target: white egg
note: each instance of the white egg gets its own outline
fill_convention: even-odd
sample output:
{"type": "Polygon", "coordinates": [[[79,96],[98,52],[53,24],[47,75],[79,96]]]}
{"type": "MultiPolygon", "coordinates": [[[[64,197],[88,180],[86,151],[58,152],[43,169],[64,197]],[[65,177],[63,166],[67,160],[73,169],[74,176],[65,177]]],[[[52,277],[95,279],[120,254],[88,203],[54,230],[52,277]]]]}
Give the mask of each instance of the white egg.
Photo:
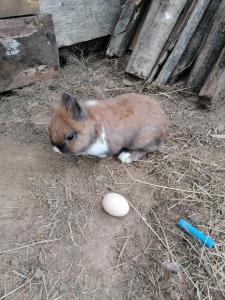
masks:
{"type": "Polygon", "coordinates": [[[121,217],[126,215],[129,211],[129,206],[128,202],[122,195],[112,192],[108,193],[103,197],[103,199],[102,204],[105,211],[109,214],[116,217],[121,217]]]}

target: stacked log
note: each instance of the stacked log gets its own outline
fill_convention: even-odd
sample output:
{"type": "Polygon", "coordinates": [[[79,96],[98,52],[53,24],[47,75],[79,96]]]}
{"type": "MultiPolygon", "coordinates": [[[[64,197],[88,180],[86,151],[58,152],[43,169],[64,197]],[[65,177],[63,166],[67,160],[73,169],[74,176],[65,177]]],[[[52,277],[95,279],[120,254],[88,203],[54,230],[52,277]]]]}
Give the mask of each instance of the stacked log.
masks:
{"type": "Polygon", "coordinates": [[[154,80],[159,85],[172,84],[179,80],[182,76],[186,75],[185,87],[188,92],[199,94],[199,98],[200,102],[207,106],[211,103],[218,103],[224,100],[225,72],[225,0],[160,0],[162,1],[154,0],[150,2],[142,0],[127,0],[113,34],[106,55],[119,57],[124,54],[126,49],[130,49],[132,51],[126,68],[126,72],[148,81],[149,83],[154,80]],[[132,41],[130,46],[129,41],[132,41]]]}
{"type": "Polygon", "coordinates": [[[163,1],[153,0],[144,24],[142,28],[138,39],[127,66],[126,71],[132,74],[145,79],[149,77],[156,62],[173,29],[185,5],[187,0],[175,0],[163,1]]]}
{"type": "Polygon", "coordinates": [[[204,43],[192,69],[188,79],[187,84],[188,89],[195,92],[199,92],[203,85],[207,77],[211,71],[221,53],[222,49],[224,48],[225,42],[225,3],[223,2],[219,7],[217,11],[215,16],[214,21],[207,37],[204,43]]]}

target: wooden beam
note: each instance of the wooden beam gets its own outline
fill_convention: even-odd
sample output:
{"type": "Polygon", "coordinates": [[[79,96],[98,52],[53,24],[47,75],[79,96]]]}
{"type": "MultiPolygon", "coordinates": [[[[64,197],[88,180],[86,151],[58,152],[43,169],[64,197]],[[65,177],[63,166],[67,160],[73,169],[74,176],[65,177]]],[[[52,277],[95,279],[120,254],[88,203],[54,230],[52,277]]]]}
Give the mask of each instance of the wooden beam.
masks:
{"type": "Polygon", "coordinates": [[[200,91],[200,96],[199,100],[201,104],[202,105],[208,108],[208,107],[212,106],[216,107],[219,104],[225,103],[225,46],[218,60],[214,66],[211,72],[207,78],[203,86],[200,91]]]}
{"type": "Polygon", "coordinates": [[[171,34],[162,51],[148,79],[149,83],[153,81],[154,78],[159,71],[161,67],[162,66],[174,47],[185,26],[187,22],[188,21],[197,1],[198,0],[187,0],[186,4],[171,34]]]}
{"type": "Polygon", "coordinates": [[[126,71],[139,77],[146,79],[150,74],[161,52],[173,29],[178,19],[180,14],[184,7],[187,0],[174,0],[162,1],[154,0],[150,8],[149,13],[143,26],[138,40],[134,50],[129,61],[126,71]]]}
{"type": "Polygon", "coordinates": [[[120,57],[124,54],[127,49],[127,48],[135,30],[137,23],[138,22],[143,10],[144,6],[145,0],[126,0],[126,1],[124,5],[119,19],[116,25],[109,44],[106,54],[111,57],[115,56],[120,57]]]}
{"type": "Polygon", "coordinates": [[[146,19],[148,14],[149,9],[152,3],[150,2],[152,1],[146,1],[143,8],[143,12],[142,12],[133,36],[131,39],[129,46],[129,50],[133,51],[135,47],[137,41],[138,41],[141,30],[146,19]]]}
{"type": "Polygon", "coordinates": [[[211,0],[198,0],[193,12],[188,21],[184,29],[173,50],[163,67],[159,74],[157,78],[156,83],[160,85],[164,85],[168,83],[169,79],[173,72],[176,66],[184,52],[190,41],[196,29],[206,10],[210,1],[211,0]]]}
{"type": "Polygon", "coordinates": [[[57,42],[58,47],[69,46],[77,43],[86,41],[105,36],[111,34],[121,12],[121,0],[115,0],[111,1],[107,0],[39,0],[40,4],[40,11],[43,13],[47,13],[52,14],[54,23],[57,42]]]}
{"type": "Polygon", "coordinates": [[[0,0],[0,18],[14,17],[16,16],[31,15],[38,14],[39,12],[39,1],[37,0],[0,0]]]}
{"type": "Polygon", "coordinates": [[[215,0],[211,1],[207,9],[205,14],[202,19],[199,25],[192,38],[185,51],[174,70],[173,74],[172,74],[170,79],[170,83],[173,83],[177,81],[180,75],[188,69],[190,69],[194,62],[200,50],[206,36],[207,36],[212,25],[214,15],[216,11],[222,0],[215,0]]]}
{"type": "Polygon", "coordinates": [[[207,37],[198,56],[192,69],[187,82],[187,90],[195,92],[199,92],[203,85],[208,75],[211,71],[219,56],[225,44],[225,1],[222,1],[215,15],[213,24],[207,37]]]}
{"type": "Polygon", "coordinates": [[[55,75],[59,67],[58,49],[56,43],[52,18],[50,15],[41,15],[37,16],[5,19],[0,20],[0,79],[0,92],[6,91],[27,85],[35,81],[55,75]]]}
{"type": "MultiPolygon", "coordinates": [[[[134,36],[135,40],[136,41],[132,41],[132,43],[134,47],[132,54],[127,65],[126,70],[128,73],[132,73],[132,66],[135,60],[138,55],[142,42],[143,40],[144,42],[145,37],[150,29],[154,21],[156,15],[159,9],[161,2],[162,1],[153,0],[152,1],[148,7],[148,12],[145,12],[145,16],[138,29],[139,32],[134,36]]],[[[136,74],[135,74],[135,75],[139,76],[136,74]]]]}

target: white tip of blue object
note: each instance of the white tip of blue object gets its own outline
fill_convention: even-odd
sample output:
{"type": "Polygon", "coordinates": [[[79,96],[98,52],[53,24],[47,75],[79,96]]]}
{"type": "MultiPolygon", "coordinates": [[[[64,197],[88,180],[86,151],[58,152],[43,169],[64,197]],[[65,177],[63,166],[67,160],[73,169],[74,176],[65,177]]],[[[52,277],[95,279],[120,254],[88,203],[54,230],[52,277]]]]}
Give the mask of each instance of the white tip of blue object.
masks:
{"type": "Polygon", "coordinates": [[[200,231],[189,223],[183,219],[180,219],[177,224],[180,228],[184,229],[186,232],[190,234],[197,239],[205,246],[209,248],[213,248],[214,246],[214,241],[208,236],[207,236],[200,231]]]}

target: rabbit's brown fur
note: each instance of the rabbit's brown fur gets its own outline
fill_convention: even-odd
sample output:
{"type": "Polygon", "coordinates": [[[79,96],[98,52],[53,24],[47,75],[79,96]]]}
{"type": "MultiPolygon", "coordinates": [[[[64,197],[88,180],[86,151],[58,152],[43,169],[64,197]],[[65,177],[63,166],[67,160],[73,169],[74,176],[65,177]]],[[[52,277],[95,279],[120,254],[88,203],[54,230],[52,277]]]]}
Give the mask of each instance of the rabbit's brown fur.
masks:
{"type": "Polygon", "coordinates": [[[159,102],[152,97],[133,93],[125,94],[105,100],[87,102],[81,105],[77,101],[71,94],[64,93],[62,97],[62,102],[60,106],[56,111],[50,125],[50,135],[52,144],[55,150],[65,153],[72,153],[78,155],[92,155],[100,157],[105,157],[109,155],[118,155],[118,158],[125,162],[131,162],[139,159],[147,153],[159,149],[164,142],[168,131],[168,120],[166,115],[160,106],[159,102]]]}

